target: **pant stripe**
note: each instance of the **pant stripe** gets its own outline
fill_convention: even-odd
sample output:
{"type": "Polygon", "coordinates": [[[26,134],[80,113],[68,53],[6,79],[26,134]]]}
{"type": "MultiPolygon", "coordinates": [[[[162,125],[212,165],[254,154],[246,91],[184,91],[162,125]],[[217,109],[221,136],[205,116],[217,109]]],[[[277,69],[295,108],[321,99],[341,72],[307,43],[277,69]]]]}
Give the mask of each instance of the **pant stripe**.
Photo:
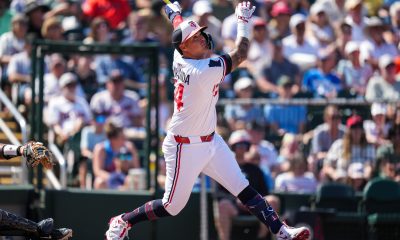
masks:
{"type": "Polygon", "coordinates": [[[178,181],[180,168],[181,152],[182,148],[182,144],[178,144],[177,146],[176,161],[175,172],[174,177],[170,194],[168,198],[168,201],[164,204],[165,208],[167,208],[172,201],[173,197],[176,187],[178,181]]]}

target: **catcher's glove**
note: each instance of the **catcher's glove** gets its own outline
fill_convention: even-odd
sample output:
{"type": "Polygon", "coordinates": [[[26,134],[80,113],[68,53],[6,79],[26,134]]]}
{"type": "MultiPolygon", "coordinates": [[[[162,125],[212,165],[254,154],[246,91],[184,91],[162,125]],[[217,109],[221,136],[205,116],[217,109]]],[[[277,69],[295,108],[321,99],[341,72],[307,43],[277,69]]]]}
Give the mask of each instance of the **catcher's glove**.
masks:
{"type": "Polygon", "coordinates": [[[36,167],[40,162],[46,169],[51,169],[54,165],[52,152],[48,150],[49,149],[42,144],[44,143],[31,141],[22,146],[24,147],[23,152],[23,156],[26,160],[26,164],[32,167],[36,167]]]}

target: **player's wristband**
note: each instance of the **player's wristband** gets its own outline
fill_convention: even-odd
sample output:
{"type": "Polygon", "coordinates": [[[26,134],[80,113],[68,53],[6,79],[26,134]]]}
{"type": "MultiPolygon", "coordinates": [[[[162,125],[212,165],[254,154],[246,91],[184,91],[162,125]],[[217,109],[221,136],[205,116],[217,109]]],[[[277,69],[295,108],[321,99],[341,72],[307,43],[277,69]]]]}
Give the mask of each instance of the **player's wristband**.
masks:
{"type": "Polygon", "coordinates": [[[172,21],[173,27],[175,30],[183,21],[183,19],[181,15],[179,14],[175,15],[175,16],[172,21]]]}
{"type": "Polygon", "coordinates": [[[249,30],[249,26],[248,26],[249,24],[241,20],[239,20],[237,26],[237,38],[239,39],[240,37],[244,37],[248,39],[249,39],[250,34],[249,30]]]}
{"type": "Polygon", "coordinates": [[[9,159],[17,156],[21,156],[21,154],[20,150],[21,146],[9,145],[3,145],[1,151],[2,154],[5,159],[9,159]]]}

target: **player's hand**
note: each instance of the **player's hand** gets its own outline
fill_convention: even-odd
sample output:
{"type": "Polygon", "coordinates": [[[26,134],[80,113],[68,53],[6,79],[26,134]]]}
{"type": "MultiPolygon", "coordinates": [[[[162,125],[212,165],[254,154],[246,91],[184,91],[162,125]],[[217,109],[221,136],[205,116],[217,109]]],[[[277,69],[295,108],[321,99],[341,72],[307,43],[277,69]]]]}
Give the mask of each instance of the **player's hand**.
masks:
{"type": "Polygon", "coordinates": [[[165,7],[165,12],[168,17],[170,19],[171,23],[175,17],[181,13],[182,9],[180,5],[176,0],[174,3],[167,4],[165,7]]]}
{"type": "Polygon", "coordinates": [[[248,23],[249,19],[251,19],[252,16],[256,8],[255,6],[251,6],[250,2],[248,1],[244,2],[241,2],[237,5],[235,10],[235,14],[238,20],[243,22],[248,23]]]}
{"type": "Polygon", "coordinates": [[[41,164],[47,169],[51,169],[54,165],[52,153],[40,142],[31,141],[23,145],[23,153],[22,155],[25,159],[27,164],[31,167],[35,167],[41,164]]]}

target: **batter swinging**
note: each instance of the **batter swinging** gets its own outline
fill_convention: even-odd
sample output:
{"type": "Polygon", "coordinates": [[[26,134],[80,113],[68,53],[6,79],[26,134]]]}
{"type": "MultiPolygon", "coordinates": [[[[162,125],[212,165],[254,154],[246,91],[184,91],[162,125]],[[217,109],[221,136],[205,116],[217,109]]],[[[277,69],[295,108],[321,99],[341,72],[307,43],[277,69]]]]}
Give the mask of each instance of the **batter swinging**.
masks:
{"type": "Polygon", "coordinates": [[[167,4],[165,10],[175,29],[172,36],[175,49],[173,67],[175,84],[175,96],[174,111],[167,135],[162,146],[166,163],[166,176],[165,193],[163,198],[149,202],[131,212],[119,215],[111,219],[106,236],[107,240],[115,240],[124,239],[128,234],[129,229],[138,222],[176,215],[183,209],[187,202],[198,175],[202,172],[211,177],[222,185],[242,202],[252,214],[256,216],[276,234],[279,240],[298,240],[309,239],[309,230],[303,227],[297,228],[289,227],[281,222],[275,211],[269,205],[267,201],[250,186],[248,181],[242,173],[235,159],[234,155],[222,138],[214,132],[217,119],[215,106],[218,99],[219,85],[224,78],[228,74],[246,59],[249,46],[249,22],[255,9],[249,2],[243,2],[238,4],[235,11],[238,21],[237,48],[228,54],[216,57],[210,57],[212,53],[212,37],[204,31],[207,27],[200,27],[195,21],[183,21],[180,14],[181,10],[180,5],[176,2],[172,4],[167,4]]]}

